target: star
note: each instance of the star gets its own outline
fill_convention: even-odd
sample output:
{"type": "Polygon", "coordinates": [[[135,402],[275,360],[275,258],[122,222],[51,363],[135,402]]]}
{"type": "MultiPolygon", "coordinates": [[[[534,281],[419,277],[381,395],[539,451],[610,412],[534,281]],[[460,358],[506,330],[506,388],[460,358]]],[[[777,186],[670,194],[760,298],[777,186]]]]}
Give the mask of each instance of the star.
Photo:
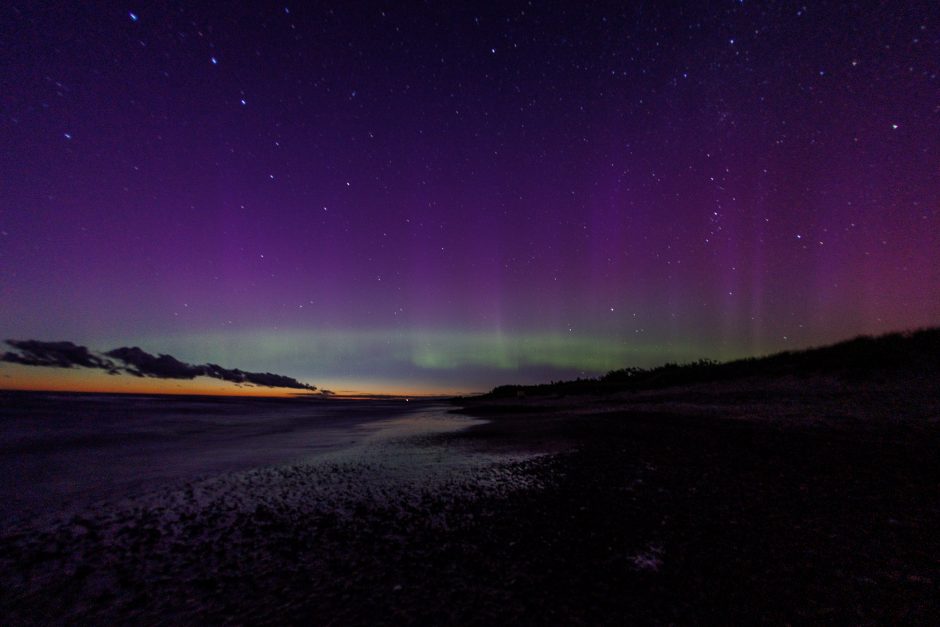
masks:
{"type": "Polygon", "coordinates": [[[129,12],[128,15],[132,22],[137,22],[139,18],[137,14],[133,12],[129,12]]]}

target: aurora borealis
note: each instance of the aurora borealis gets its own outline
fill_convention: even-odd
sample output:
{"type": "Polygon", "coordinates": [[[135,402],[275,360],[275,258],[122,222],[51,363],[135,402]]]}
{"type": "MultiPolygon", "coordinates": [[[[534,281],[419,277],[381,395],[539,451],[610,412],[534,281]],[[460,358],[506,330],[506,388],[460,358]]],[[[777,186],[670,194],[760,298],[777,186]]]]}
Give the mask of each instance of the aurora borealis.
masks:
{"type": "MultiPolygon", "coordinates": [[[[0,10],[2,105],[0,127],[0,339],[70,340],[93,347],[138,346],[198,364],[217,362],[251,371],[275,371],[333,391],[460,392],[702,358],[724,359],[820,344],[851,336],[940,324],[940,9],[933,3],[752,2],[744,1],[675,3],[251,3],[9,3],[0,10]]],[[[121,387],[127,377],[26,367],[0,363],[0,387],[47,386],[58,376],[75,388],[121,387]]]]}

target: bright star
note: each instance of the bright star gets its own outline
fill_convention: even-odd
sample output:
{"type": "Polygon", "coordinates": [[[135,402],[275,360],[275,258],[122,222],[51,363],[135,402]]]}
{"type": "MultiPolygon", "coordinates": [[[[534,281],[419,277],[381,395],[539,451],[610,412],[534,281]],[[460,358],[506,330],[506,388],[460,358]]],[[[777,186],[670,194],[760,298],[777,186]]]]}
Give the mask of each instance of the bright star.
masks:
{"type": "Polygon", "coordinates": [[[218,61],[216,57],[212,56],[211,58],[210,56],[210,60],[213,65],[217,65],[218,63],[218,61]]]}
{"type": "Polygon", "coordinates": [[[133,22],[137,22],[139,18],[139,17],[136,13],[132,12],[130,12],[128,13],[130,18],[133,22]]]}

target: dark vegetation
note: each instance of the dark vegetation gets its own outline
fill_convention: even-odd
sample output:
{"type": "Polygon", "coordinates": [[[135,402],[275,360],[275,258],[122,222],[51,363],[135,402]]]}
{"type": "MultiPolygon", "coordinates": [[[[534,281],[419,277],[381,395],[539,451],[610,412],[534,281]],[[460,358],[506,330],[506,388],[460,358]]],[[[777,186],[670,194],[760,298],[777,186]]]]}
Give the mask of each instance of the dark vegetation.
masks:
{"type": "Polygon", "coordinates": [[[788,351],[764,357],[742,359],[723,363],[707,360],[684,364],[669,363],[650,369],[631,367],[611,371],[599,378],[586,378],[535,385],[505,385],[494,388],[485,398],[593,394],[604,394],[665,388],[674,386],[735,380],[750,377],[765,377],[833,375],[853,379],[875,377],[889,373],[893,376],[934,372],[940,371],[940,327],[902,333],[891,333],[876,337],[862,336],[829,346],[798,351],[788,351]]]}

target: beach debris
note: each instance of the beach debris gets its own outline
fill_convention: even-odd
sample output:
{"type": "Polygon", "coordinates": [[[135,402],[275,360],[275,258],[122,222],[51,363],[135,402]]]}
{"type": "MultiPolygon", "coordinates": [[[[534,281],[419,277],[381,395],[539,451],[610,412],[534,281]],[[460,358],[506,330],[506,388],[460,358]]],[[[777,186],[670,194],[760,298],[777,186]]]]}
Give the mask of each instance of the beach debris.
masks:
{"type": "Polygon", "coordinates": [[[663,553],[662,547],[658,545],[651,545],[644,551],[631,556],[631,560],[635,569],[641,571],[658,572],[663,565],[663,561],[661,557],[663,553]]]}

